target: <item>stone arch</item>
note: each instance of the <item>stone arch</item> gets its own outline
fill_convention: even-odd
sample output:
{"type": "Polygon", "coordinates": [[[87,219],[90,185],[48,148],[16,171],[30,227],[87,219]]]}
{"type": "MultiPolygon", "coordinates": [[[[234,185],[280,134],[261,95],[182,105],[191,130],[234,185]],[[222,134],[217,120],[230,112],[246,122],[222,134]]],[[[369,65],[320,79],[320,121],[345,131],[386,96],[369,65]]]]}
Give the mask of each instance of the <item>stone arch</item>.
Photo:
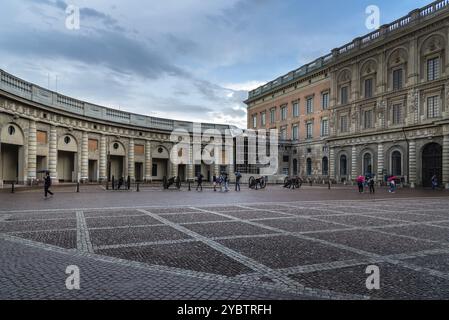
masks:
{"type": "Polygon", "coordinates": [[[21,127],[15,123],[7,123],[1,128],[0,135],[0,143],[16,145],[23,146],[24,144],[24,136],[25,136],[21,127]]]}
{"type": "Polygon", "coordinates": [[[421,43],[419,49],[420,54],[422,55],[426,55],[431,54],[435,52],[441,51],[445,49],[446,41],[446,37],[441,33],[434,33],[432,34],[427,36],[421,43]]]}
{"type": "Polygon", "coordinates": [[[71,134],[65,134],[58,138],[58,151],[65,151],[77,153],[78,151],[78,142],[76,138],[71,134]]]}
{"type": "Polygon", "coordinates": [[[405,157],[406,155],[404,149],[399,145],[395,145],[388,149],[388,150],[386,154],[387,158],[388,166],[388,173],[392,175],[403,176],[405,173],[405,157]],[[398,153],[400,155],[400,159],[396,158],[398,153]]]}
{"type": "Polygon", "coordinates": [[[158,145],[153,148],[152,153],[151,153],[153,158],[162,159],[169,159],[170,157],[170,153],[169,149],[165,146],[161,145],[158,145]]]}
{"type": "Polygon", "coordinates": [[[375,168],[375,153],[372,149],[368,148],[366,148],[362,150],[360,154],[361,158],[361,174],[364,175],[372,175],[376,173],[375,168]]]}
{"type": "Polygon", "coordinates": [[[351,81],[352,80],[351,71],[349,68],[345,68],[338,73],[337,80],[338,83],[346,83],[351,81]]]}
{"type": "Polygon", "coordinates": [[[404,47],[398,47],[394,49],[387,55],[386,59],[388,68],[394,67],[408,62],[408,49],[404,47]]]}
{"type": "Polygon", "coordinates": [[[369,58],[360,64],[360,73],[361,77],[368,76],[366,75],[371,75],[377,73],[378,65],[378,63],[376,59],[374,58],[369,58]]]}
{"type": "Polygon", "coordinates": [[[117,140],[115,140],[110,143],[109,148],[110,155],[127,157],[126,156],[126,150],[125,145],[121,142],[117,140]]]}

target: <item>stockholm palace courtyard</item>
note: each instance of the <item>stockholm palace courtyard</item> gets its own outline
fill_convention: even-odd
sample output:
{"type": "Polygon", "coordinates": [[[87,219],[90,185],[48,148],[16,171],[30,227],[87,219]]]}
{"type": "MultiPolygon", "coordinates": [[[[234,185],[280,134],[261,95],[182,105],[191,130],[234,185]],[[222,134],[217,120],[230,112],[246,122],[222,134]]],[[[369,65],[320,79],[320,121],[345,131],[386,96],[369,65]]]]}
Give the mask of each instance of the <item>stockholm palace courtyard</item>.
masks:
{"type": "Polygon", "coordinates": [[[320,186],[304,186],[298,190],[285,190],[279,185],[270,185],[264,190],[254,191],[243,185],[241,192],[220,193],[207,188],[202,192],[188,191],[185,185],[181,190],[163,190],[157,186],[128,191],[111,191],[99,186],[85,185],[76,193],[74,187],[54,187],[55,197],[44,200],[42,190],[18,190],[12,195],[7,189],[0,193],[0,299],[298,299],[449,299],[449,194],[445,191],[435,191],[419,189],[398,189],[395,195],[380,187],[375,195],[359,194],[353,186],[336,186],[330,190],[320,186]],[[80,274],[80,290],[67,290],[66,283],[68,266],[78,266],[80,274]],[[367,290],[368,266],[378,266],[380,278],[380,289],[367,290]]]}

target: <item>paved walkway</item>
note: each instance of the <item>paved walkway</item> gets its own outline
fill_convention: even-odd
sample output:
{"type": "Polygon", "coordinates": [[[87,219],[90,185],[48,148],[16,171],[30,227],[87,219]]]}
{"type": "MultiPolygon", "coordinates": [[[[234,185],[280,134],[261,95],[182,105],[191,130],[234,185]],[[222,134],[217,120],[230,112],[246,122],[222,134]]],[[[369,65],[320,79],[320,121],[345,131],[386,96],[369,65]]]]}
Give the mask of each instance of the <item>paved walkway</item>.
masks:
{"type": "MultiPolygon", "coordinates": [[[[352,195],[353,200],[293,201],[261,202],[273,196],[273,192],[245,192],[238,194],[191,193],[185,192],[131,193],[141,201],[125,207],[100,207],[105,196],[110,197],[112,203],[119,193],[81,193],[76,195],[90,204],[92,197],[99,195],[95,206],[87,207],[86,203],[79,200],[78,205],[62,209],[36,209],[43,203],[59,202],[66,195],[62,193],[50,200],[42,200],[32,193],[12,195],[28,201],[16,204],[16,210],[0,210],[0,299],[273,299],[449,299],[449,197],[411,197],[404,192],[399,199],[368,200],[368,195],[352,195]],[[235,197],[259,197],[259,201],[219,205],[195,204],[197,197],[206,195],[223,199],[235,197]],[[67,291],[65,268],[74,264],[80,268],[81,290],[67,291]],[[380,271],[380,290],[367,290],[366,285],[366,268],[372,265],[378,266],[380,271]],[[183,195],[185,204],[178,206],[145,206],[146,201],[155,202],[177,201],[183,195]]],[[[292,198],[316,192],[324,193],[329,190],[305,190],[283,192],[292,198]]],[[[428,192],[421,192],[420,196],[428,196],[428,192]]]]}

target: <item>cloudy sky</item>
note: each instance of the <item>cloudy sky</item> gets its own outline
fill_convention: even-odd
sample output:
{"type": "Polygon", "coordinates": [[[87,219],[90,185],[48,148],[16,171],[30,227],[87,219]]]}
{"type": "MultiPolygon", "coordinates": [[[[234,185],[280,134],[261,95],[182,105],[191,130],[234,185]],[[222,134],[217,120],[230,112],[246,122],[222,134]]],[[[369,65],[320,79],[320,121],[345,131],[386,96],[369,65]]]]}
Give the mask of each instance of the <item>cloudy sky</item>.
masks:
{"type": "Polygon", "coordinates": [[[359,36],[370,32],[365,25],[367,5],[377,5],[380,9],[382,23],[390,22],[430,2],[418,0],[313,0],[125,0],[1,0],[0,21],[0,68],[27,80],[71,96],[106,106],[143,114],[185,120],[235,124],[246,128],[246,111],[243,103],[248,91],[319,57],[359,36]],[[80,8],[80,30],[66,29],[66,9],[69,4],[80,8]]]}

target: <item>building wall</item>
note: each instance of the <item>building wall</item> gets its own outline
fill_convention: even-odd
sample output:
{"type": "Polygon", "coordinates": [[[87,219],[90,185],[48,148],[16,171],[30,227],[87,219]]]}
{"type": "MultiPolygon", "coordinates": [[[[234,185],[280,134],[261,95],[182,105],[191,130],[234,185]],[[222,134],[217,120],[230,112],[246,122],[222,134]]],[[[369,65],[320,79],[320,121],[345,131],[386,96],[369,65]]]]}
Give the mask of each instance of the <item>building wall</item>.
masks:
{"type": "MultiPolygon", "coordinates": [[[[308,143],[301,140],[302,133],[298,142],[291,141],[281,149],[297,150],[300,159],[301,175],[305,174],[303,164],[309,156],[314,159],[312,169],[314,178],[320,175],[320,158],[329,157],[329,178],[339,182],[346,181],[353,182],[357,176],[371,171],[381,183],[387,175],[393,174],[393,164],[397,170],[400,162],[400,175],[404,182],[410,185],[428,185],[432,172],[439,176],[439,182],[449,188],[449,9],[448,3],[434,2],[425,7],[415,10],[391,24],[382,26],[380,29],[333,50],[331,54],[317,60],[250,92],[248,100],[248,127],[253,128],[252,116],[272,106],[277,106],[297,97],[302,99],[313,91],[317,93],[325,87],[330,87],[330,107],[328,112],[330,135],[321,140],[316,138],[308,143]],[[342,155],[346,156],[346,174],[341,170],[342,164],[340,160],[342,155]],[[436,71],[437,76],[432,78],[432,69],[436,71]],[[346,89],[347,102],[342,98],[346,89]],[[431,115],[432,105],[436,107],[431,115]],[[304,152],[304,146],[311,152],[304,152]],[[431,149],[435,156],[430,156],[431,149]]],[[[288,126],[295,121],[289,112],[288,126]]],[[[313,115],[314,119],[323,115],[313,115]]]]}

